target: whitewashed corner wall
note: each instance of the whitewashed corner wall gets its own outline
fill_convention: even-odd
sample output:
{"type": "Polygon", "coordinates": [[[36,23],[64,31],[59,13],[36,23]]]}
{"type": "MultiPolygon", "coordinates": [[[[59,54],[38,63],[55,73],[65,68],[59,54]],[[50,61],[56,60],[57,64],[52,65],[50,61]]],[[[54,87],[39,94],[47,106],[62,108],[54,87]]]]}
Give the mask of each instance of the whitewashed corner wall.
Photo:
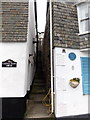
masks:
{"type": "Polygon", "coordinates": [[[55,47],[54,52],[54,74],[55,76],[54,80],[55,96],[55,116],[58,117],[70,116],[86,114],[88,113],[88,95],[83,95],[82,83],[81,70],[81,66],[80,57],[88,57],[88,51],[84,52],[80,52],[80,50],[71,49],[67,49],[63,48],[55,47]],[[69,80],[73,78],[77,78],[75,77],[80,78],[80,83],[78,87],[76,88],[72,88],[69,84],[69,80]],[[76,60],[72,61],[70,60],[68,56],[70,52],[74,52],[76,55],[76,60]],[[66,53],[62,53],[62,50],[65,49],[66,53]]]}
{"type": "Polygon", "coordinates": [[[34,63],[29,65],[28,60],[29,58],[29,54],[34,54],[34,50],[35,50],[33,43],[33,39],[35,36],[35,28],[34,7],[34,2],[29,3],[29,7],[28,14],[29,12],[28,21],[28,26],[27,41],[25,42],[0,42],[0,96],[1,98],[8,97],[24,97],[26,94],[28,89],[29,90],[30,90],[30,86],[32,82],[34,74],[34,63]],[[17,67],[13,68],[2,68],[2,62],[8,59],[9,59],[10,59],[16,62],[17,62],[17,67]]]}
{"type": "MultiPolygon", "coordinates": [[[[35,40],[36,35],[36,31],[35,24],[36,26],[35,22],[34,9],[34,2],[29,2],[29,13],[28,22],[29,20],[28,25],[28,36],[27,34],[28,38],[27,36],[28,42],[27,47],[28,55],[29,58],[29,54],[35,55],[36,51],[36,47],[33,43],[34,38],[35,40]]],[[[30,65],[29,62],[27,67],[28,67],[27,71],[28,69],[27,73],[28,75],[27,74],[28,79],[27,77],[28,80],[27,85],[27,90],[30,90],[30,86],[32,83],[34,77],[35,69],[34,61],[31,60],[31,61],[30,65]]]]}

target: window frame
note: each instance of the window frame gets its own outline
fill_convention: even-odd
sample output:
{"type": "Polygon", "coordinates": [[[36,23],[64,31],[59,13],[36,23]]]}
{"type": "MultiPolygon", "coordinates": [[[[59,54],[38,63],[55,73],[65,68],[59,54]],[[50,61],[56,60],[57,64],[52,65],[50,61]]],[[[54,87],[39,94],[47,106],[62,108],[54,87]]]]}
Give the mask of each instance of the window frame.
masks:
{"type": "MultiPolygon", "coordinates": [[[[77,8],[78,19],[79,27],[79,34],[78,35],[86,34],[90,33],[90,30],[82,30],[81,27],[81,23],[88,20],[88,25],[90,21],[90,17],[89,13],[90,7],[89,8],[90,3],[86,2],[84,2],[79,4],[78,3],[77,8]],[[80,9],[81,5],[83,8],[83,6],[87,6],[88,12],[88,16],[86,16],[86,17],[81,19],[80,14],[80,9]]],[[[85,26],[85,23],[84,24],[85,26]]],[[[87,25],[87,27],[88,27],[88,26],[87,25]]]]}

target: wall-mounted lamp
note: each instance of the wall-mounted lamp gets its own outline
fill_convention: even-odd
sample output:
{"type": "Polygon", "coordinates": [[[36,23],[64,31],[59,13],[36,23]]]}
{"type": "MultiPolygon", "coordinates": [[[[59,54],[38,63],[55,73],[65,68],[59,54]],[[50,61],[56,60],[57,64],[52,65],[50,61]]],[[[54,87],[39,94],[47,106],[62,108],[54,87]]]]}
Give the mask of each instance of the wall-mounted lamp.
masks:
{"type": "Polygon", "coordinates": [[[66,50],[64,49],[63,48],[62,53],[66,53],[66,50]]]}

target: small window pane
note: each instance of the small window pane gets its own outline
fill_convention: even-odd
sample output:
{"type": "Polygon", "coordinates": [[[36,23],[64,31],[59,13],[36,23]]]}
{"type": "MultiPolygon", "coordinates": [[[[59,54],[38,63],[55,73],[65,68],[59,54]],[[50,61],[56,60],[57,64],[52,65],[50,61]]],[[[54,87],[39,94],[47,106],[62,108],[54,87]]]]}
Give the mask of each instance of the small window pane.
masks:
{"type": "Polygon", "coordinates": [[[78,9],[78,15],[79,25],[79,29],[80,33],[84,33],[85,32],[90,31],[90,19],[89,21],[90,15],[90,2],[88,3],[83,3],[79,5],[77,11],[78,9]]]}
{"type": "Polygon", "coordinates": [[[79,10],[80,16],[80,20],[84,19],[89,17],[88,10],[88,5],[86,4],[82,5],[80,5],[79,10]]]}
{"type": "Polygon", "coordinates": [[[80,30],[81,32],[88,31],[89,31],[90,27],[89,29],[89,21],[87,20],[83,21],[82,21],[80,25],[80,30]]]}

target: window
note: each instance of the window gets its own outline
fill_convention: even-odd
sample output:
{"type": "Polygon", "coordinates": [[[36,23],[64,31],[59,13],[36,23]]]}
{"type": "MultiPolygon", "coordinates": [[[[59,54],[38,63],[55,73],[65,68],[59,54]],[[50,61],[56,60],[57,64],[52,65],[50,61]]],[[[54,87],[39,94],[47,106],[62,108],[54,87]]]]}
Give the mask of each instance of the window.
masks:
{"type": "Polygon", "coordinates": [[[80,34],[86,33],[90,32],[90,17],[89,13],[90,9],[88,1],[87,3],[82,3],[77,6],[78,15],[79,29],[80,34]]]}

